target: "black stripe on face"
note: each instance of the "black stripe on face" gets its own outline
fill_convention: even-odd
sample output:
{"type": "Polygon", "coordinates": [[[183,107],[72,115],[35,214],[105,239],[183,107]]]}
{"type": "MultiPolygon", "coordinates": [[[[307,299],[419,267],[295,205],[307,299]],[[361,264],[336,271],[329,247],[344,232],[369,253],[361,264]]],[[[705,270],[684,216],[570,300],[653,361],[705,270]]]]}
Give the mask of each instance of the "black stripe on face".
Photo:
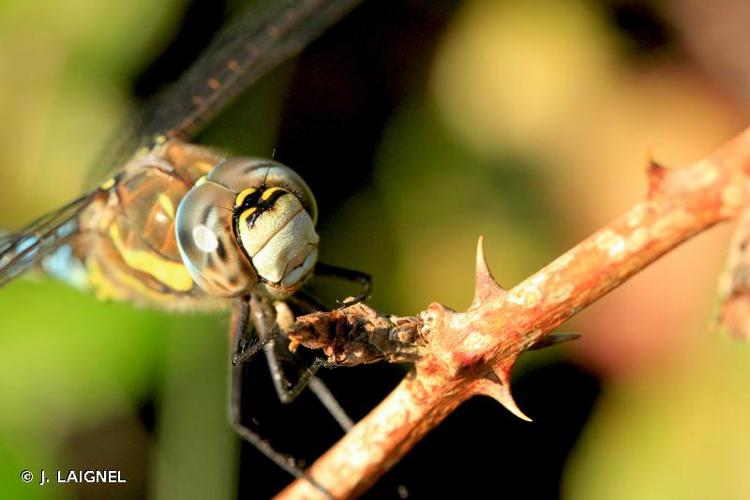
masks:
{"type": "Polygon", "coordinates": [[[261,214],[271,209],[279,198],[290,193],[285,189],[277,187],[262,190],[258,190],[246,196],[241,205],[235,209],[238,218],[244,211],[256,208],[247,220],[247,224],[249,228],[253,227],[255,222],[261,214]],[[273,191],[265,200],[263,195],[269,191],[273,191]]]}
{"type": "Polygon", "coordinates": [[[236,206],[235,209],[240,212],[254,206],[257,206],[262,194],[266,190],[255,189],[250,194],[246,195],[241,204],[236,206]]]}

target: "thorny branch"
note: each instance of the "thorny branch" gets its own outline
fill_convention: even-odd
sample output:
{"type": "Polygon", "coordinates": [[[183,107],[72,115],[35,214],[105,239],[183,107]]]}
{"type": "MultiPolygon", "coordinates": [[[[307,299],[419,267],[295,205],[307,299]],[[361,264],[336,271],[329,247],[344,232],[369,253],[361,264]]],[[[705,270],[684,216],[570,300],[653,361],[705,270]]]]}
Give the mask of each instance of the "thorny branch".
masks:
{"type": "MultiPolygon", "coordinates": [[[[410,374],[378,406],[308,469],[308,473],[337,498],[353,497],[362,493],[467,398],[481,394],[491,396],[521,418],[528,419],[514,403],[510,389],[510,373],[519,355],[544,339],[552,330],[676,246],[708,227],[741,214],[748,195],[748,177],[750,173],[750,128],[706,158],[685,168],[667,169],[652,161],[648,166],[648,193],[646,199],[507,292],[492,279],[483,255],[481,237],[477,250],[475,298],[468,311],[457,312],[434,302],[413,318],[390,318],[361,305],[350,310],[304,316],[289,334],[298,343],[323,350],[333,364],[354,364],[383,359],[395,361],[419,358],[410,374]]],[[[322,494],[307,482],[297,480],[280,493],[278,498],[318,498],[322,494]]]]}
{"type": "Polygon", "coordinates": [[[739,222],[730,249],[727,261],[719,283],[719,299],[720,309],[716,319],[717,326],[721,328],[732,337],[746,340],[750,339],[750,208],[746,207],[739,217],[739,222]]]}

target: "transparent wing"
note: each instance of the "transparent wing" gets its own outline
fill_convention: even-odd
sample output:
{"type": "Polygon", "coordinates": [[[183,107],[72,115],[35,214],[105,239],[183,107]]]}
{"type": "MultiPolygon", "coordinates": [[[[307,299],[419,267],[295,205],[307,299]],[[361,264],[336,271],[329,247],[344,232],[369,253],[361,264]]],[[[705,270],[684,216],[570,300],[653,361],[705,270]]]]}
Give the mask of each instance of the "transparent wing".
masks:
{"type": "Polygon", "coordinates": [[[155,137],[161,135],[189,140],[239,93],[278,65],[297,53],[311,41],[339,19],[362,0],[265,0],[254,5],[221,31],[210,45],[178,81],[147,103],[141,112],[129,118],[128,122],[107,145],[92,173],[92,182],[100,182],[115,173],[129,156],[140,147],[149,146],[155,137]]]}
{"type": "Polygon", "coordinates": [[[93,200],[98,191],[92,191],[57,210],[43,216],[19,231],[0,236],[0,287],[41,261],[41,259],[50,254],[60,246],[69,241],[78,231],[78,216],[93,200]]]}

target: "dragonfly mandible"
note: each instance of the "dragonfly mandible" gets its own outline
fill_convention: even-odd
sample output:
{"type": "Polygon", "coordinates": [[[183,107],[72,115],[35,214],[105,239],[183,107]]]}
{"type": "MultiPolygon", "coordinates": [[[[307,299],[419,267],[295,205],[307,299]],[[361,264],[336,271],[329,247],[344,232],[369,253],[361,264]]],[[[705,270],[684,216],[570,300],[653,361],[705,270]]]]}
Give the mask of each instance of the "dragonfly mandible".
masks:
{"type": "Polygon", "coordinates": [[[18,231],[0,236],[0,287],[29,269],[38,269],[80,288],[90,289],[101,299],[122,300],[169,310],[232,310],[233,366],[231,380],[230,419],[237,432],[292,475],[306,477],[300,469],[243,423],[240,409],[242,364],[262,349],[266,353],[276,390],[283,402],[293,400],[308,383],[345,428],[351,424],[314,373],[323,363],[320,358],[298,356],[289,350],[287,340],[277,325],[277,315],[290,313],[288,302],[303,310],[323,307],[301,289],[312,273],[336,276],[362,284],[362,294],[342,304],[343,308],[368,296],[371,278],[366,274],[317,262],[319,239],[315,229],[317,214],[315,198],[306,183],[293,169],[272,160],[242,157],[228,158],[210,148],[186,142],[239,92],[298,51],[357,4],[357,0],[300,0],[268,3],[264,9],[250,11],[219,34],[215,41],[180,79],[139,113],[131,136],[122,136],[107,148],[114,159],[129,151],[127,162],[96,166],[97,171],[107,170],[97,186],[65,206],[42,217],[18,231]]]}

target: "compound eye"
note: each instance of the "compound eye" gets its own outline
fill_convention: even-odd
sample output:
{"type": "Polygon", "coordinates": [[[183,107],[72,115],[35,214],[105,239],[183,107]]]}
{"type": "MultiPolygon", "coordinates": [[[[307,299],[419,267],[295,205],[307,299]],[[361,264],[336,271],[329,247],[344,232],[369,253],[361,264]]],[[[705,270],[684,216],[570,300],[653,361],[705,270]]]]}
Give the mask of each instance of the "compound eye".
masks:
{"type": "Polygon", "coordinates": [[[236,246],[232,225],[234,193],[225,187],[210,181],[206,181],[192,188],[183,198],[178,207],[176,218],[176,234],[178,246],[183,260],[194,281],[207,293],[218,296],[235,296],[253,288],[257,283],[257,275],[236,246]]]}

